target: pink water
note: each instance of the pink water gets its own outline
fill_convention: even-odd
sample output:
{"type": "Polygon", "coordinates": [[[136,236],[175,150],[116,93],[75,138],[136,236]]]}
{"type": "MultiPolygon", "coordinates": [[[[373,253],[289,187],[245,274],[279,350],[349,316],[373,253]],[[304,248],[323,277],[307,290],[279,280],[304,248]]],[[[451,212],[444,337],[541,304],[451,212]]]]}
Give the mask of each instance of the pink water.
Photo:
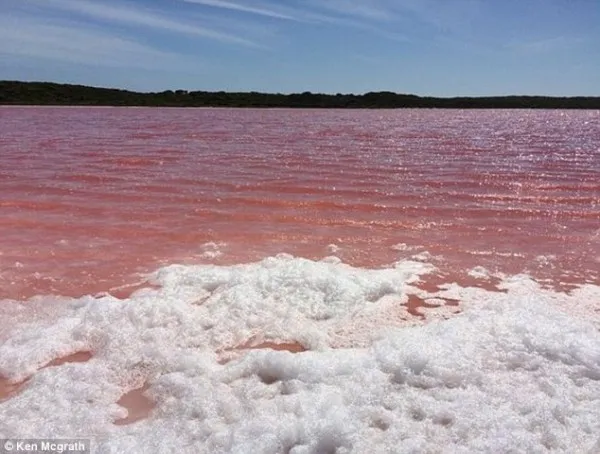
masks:
{"type": "Polygon", "coordinates": [[[600,283],[600,111],[397,110],[393,111],[115,108],[0,108],[0,298],[24,299],[36,294],[80,295],[112,290],[139,280],[138,275],[168,263],[236,263],[252,261],[281,252],[317,259],[334,254],[353,265],[375,267],[427,251],[442,273],[459,276],[478,265],[495,272],[526,273],[552,286],[574,283],[600,283]]]}

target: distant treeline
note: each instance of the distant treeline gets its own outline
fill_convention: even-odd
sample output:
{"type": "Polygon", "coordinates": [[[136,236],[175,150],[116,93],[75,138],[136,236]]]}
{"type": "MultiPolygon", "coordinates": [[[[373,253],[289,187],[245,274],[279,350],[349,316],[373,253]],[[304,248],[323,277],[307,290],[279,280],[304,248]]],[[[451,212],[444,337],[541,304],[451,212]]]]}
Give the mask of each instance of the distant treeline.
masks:
{"type": "Polygon", "coordinates": [[[0,81],[0,105],[65,105],[88,106],[152,106],[175,107],[278,107],[301,108],[535,108],[558,109],[600,109],[600,97],[556,97],[534,96],[468,97],[438,98],[388,92],[370,92],[362,95],[348,94],[322,94],[307,92],[296,94],[278,94],[251,92],[216,92],[179,90],[150,93],[142,93],[123,90],[91,87],[87,86],[37,82],[0,81]]]}

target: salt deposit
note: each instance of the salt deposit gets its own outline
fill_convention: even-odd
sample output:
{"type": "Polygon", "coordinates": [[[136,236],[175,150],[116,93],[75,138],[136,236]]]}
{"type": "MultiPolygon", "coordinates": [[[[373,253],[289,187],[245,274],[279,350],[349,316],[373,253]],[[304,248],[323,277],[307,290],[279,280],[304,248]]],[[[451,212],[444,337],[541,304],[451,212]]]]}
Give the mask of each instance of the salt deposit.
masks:
{"type": "Polygon", "coordinates": [[[167,266],[148,278],[157,288],[139,289],[128,300],[108,296],[63,300],[57,317],[21,319],[0,348],[0,374],[13,384],[28,380],[0,405],[0,437],[91,437],[98,452],[281,453],[538,452],[593,453],[600,445],[600,287],[586,284],[569,294],[544,289],[524,275],[504,279],[499,292],[449,283],[434,293],[419,288],[419,278],[434,269],[426,263],[405,261],[383,269],[358,269],[335,260],[315,261],[281,255],[255,263],[230,266],[167,266]],[[424,320],[409,314],[405,305],[412,295],[441,306],[423,310],[424,320]],[[92,352],[80,362],[47,363],[79,352],[92,352]],[[445,299],[460,299],[458,311],[443,305],[445,299]]]}

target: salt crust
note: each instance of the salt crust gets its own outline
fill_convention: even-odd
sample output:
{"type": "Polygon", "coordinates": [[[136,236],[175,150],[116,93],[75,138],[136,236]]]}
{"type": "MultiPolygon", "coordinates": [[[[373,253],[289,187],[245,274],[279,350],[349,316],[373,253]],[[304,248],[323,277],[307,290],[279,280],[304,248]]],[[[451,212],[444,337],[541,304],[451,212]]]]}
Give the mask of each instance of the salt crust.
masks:
{"type": "MultiPolygon", "coordinates": [[[[504,278],[501,293],[449,284],[434,294],[417,288],[418,276],[433,270],[429,264],[403,261],[383,270],[356,269],[332,259],[317,262],[281,255],[254,264],[230,266],[169,266],[158,271],[149,281],[161,288],[140,290],[124,301],[110,296],[72,300],[54,298],[57,314],[15,318],[16,322],[0,350],[0,374],[16,382],[32,376],[18,395],[0,403],[0,437],[94,437],[97,452],[274,453],[412,453],[535,452],[594,453],[600,450],[600,287],[585,285],[568,294],[545,290],[526,276],[504,278]],[[460,299],[460,313],[446,320],[436,314],[445,308],[432,310],[427,323],[406,317],[401,305],[411,293],[423,298],[460,299]],[[116,426],[113,421],[126,416],[126,410],[115,403],[124,393],[148,383],[147,394],[157,405],[148,418],[126,426],[116,426]],[[252,337],[299,342],[311,351],[296,354],[265,349],[251,350],[222,365],[222,353],[252,337]],[[93,351],[93,358],[87,362],[39,369],[53,359],[79,351],[93,351]]],[[[14,307],[6,313],[19,314],[28,309],[14,307]]]]}

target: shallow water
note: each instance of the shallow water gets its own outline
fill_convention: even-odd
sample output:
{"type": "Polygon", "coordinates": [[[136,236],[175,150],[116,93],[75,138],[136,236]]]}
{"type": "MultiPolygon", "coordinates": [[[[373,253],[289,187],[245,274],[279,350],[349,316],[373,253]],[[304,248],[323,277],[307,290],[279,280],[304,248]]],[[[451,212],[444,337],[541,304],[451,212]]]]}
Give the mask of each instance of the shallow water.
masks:
{"type": "Polygon", "coordinates": [[[513,111],[407,110],[383,111],[87,108],[0,108],[0,248],[2,296],[19,299],[47,292],[74,296],[102,291],[136,281],[133,273],[151,271],[161,264],[211,262],[232,264],[255,260],[281,252],[317,259],[332,253],[358,266],[382,266],[408,255],[427,251],[447,269],[464,270],[480,265],[495,271],[524,272],[552,281],[599,283],[600,261],[600,113],[596,111],[513,111]]]}
{"type": "Polygon", "coordinates": [[[91,437],[98,452],[236,452],[287,453],[456,452],[597,452],[600,442],[600,112],[413,110],[381,111],[86,108],[15,108],[0,109],[0,437],[91,437]]]}

